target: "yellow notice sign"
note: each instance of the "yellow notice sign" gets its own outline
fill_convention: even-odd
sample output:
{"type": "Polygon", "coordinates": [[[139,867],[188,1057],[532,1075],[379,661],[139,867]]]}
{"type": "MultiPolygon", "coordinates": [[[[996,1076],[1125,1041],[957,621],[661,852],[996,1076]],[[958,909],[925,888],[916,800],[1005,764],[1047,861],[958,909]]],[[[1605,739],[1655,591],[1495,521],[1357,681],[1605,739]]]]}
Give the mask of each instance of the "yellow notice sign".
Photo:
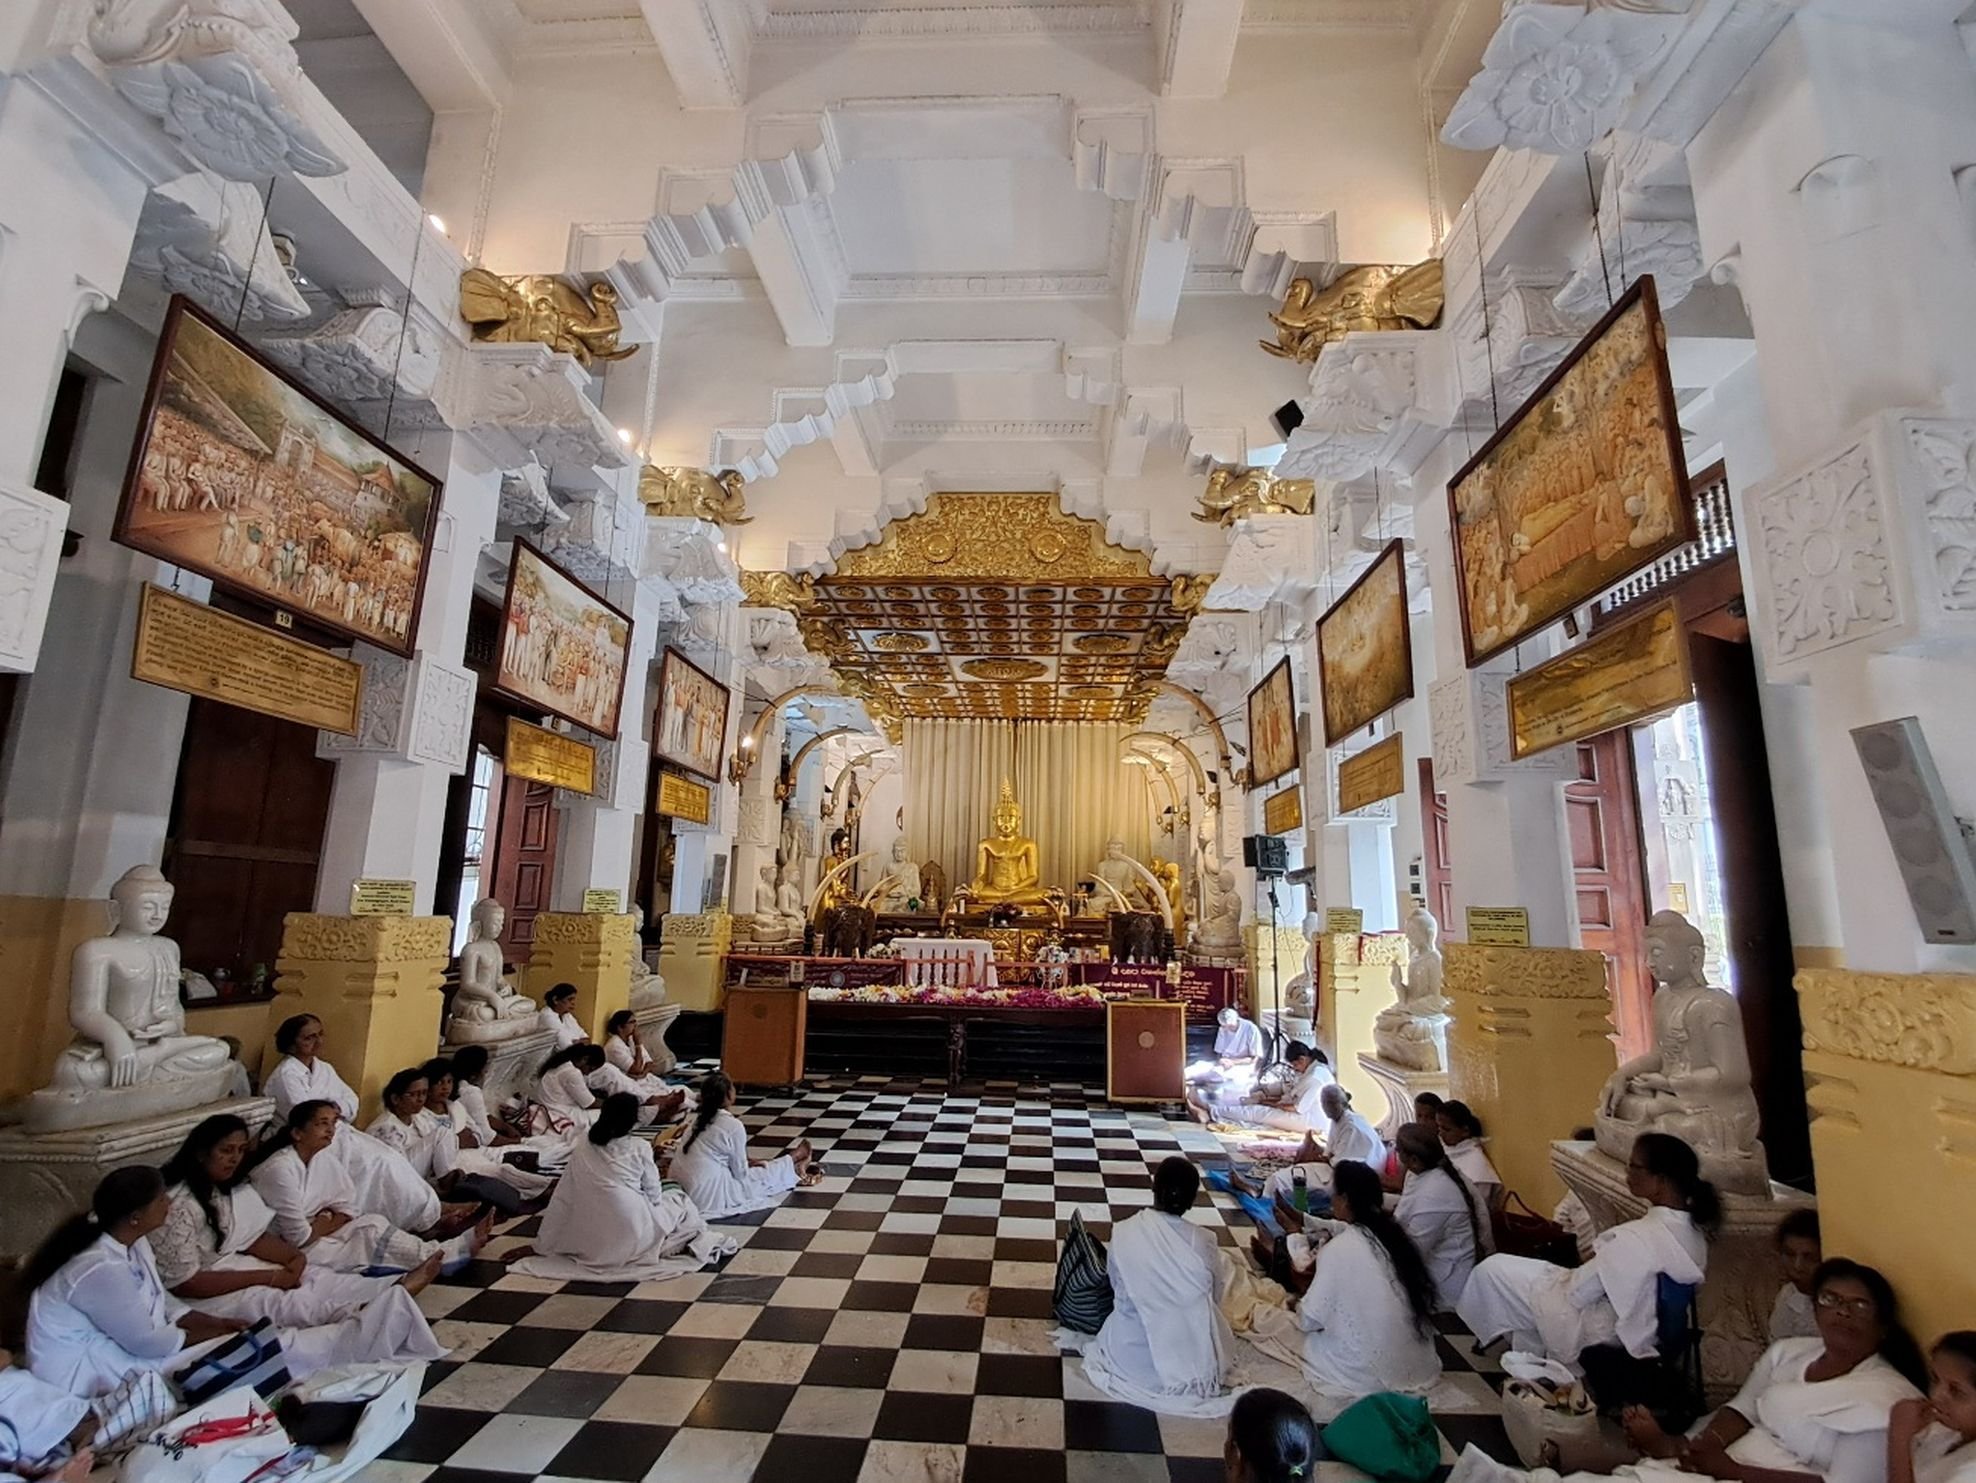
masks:
{"type": "Polygon", "coordinates": [[[359,879],[352,885],[350,914],[356,916],[415,915],[416,881],[410,880],[376,879],[359,879]]]}
{"type": "Polygon", "coordinates": [[[1300,786],[1290,786],[1265,799],[1263,810],[1265,832],[1274,835],[1289,833],[1303,826],[1303,815],[1301,791],[1300,786]]]}
{"type": "Polygon", "coordinates": [[[622,914],[622,893],[615,889],[590,888],[584,891],[582,899],[582,913],[587,914],[622,914]]]}
{"type": "Polygon", "coordinates": [[[363,666],[297,639],[282,636],[259,625],[147,583],[142,590],[131,667],[134,679],[344,735],[357,734],[364,676],[363,666]]]}
{"type": "Polygon", "coordinates": [[[588,796],[596,792],[597,748],[577,739],[510,717],[507,722],[504,752],[505,772],[588,796]]]}
{"type": "Polygon", "coordinates": [[[1363,933],[1363,910],[1349,908],[1327,908],[1324,920],[1324,934],[1335,936],[1357,936],[1363,933]]]}
{"type": "Polygon", "coordinates": [[[1529,915],[1526,908],[1469,907],[1466,912],[1467,940],[1470,946],[1530,947],[1529,915]]]}
{"type": "Polygon", "coordinates": [[[656,807],[658,813],[706,826],[711,816],[712,790],[707,785],[692,781],[675,772],[665,771],[660,774],[656,807]]]}

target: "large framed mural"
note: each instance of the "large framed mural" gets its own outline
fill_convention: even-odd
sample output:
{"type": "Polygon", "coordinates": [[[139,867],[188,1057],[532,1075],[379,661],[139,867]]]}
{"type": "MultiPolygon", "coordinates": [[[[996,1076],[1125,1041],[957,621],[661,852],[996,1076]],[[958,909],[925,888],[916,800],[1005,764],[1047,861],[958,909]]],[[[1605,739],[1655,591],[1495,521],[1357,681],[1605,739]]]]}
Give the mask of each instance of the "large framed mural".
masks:
{"type": "Polygon", "coordinates": [[[1414,684],[1403,541],[1391,541],[1355,583],[1318,621],[1316,632],[1319,684],[1326,747],[1333,746],[1414,695],[1414,684]]]}
{"type": "Polygon", "coordinates": [[[718,782],[730,700],[730,690],[669,646],[664,653],[660,672],[658,706],[653,733],[653,753],[659,760],[718,782]]]}
{"type": "Polygon", "coordinates": [[[632,619],[550,560],[525,540],[514,541],[502,618],[496,688],[516,699],[579,725],[605,738],[616,739],[628,663],[632,619]]]}
{"type": "Polygon", "coordinates": [[[403,655],[411,654],[442,487],[437,480],[348,421],[181,296],[173,298],[166,318],[113,533],[115,540],[325,628],[403,655]]]}
{"type": "Polygon", "coordinates": [[[1248,788],[1260,788],[1299,767],[1294,691],[1290,663],[1286,656],[1247,697],[1248,740],[1250,757],[1248,788]]]}
{"type": "Polygon", "coordinates": [[[1455,477],[1448,489],[1466,661],[1471,668],[1539,631],[1667,552],[1695,539],[1695,524],[1657,294],[1651,276],[1641,279],[1528,401],[1455,477]]]}

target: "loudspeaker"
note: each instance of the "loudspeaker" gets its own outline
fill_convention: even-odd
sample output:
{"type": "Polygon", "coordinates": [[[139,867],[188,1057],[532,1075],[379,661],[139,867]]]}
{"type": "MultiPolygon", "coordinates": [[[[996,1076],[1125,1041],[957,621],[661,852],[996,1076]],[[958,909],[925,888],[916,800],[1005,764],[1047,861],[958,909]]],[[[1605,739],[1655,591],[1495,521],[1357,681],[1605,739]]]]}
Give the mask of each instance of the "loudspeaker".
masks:
{"type": "Polygon", "coordinates": [[[1976,864],[1937,773],[1918,719],[1911,717],[1854,729],[1852,735],[1922,933],[1929,942],[1976,944],[1976,864]]]}
{"type": "Polygon", "coordinates": [[[1293,400],[1280,406],[1272,415],[1272,420],[1283,438],[1287,439],[1306,420],[1298,401],[1293,400]]]}
{"type": "Polygon", "coordinates": [[[1107,1007],[1107,1098],[1114,1101],[1166,1102],[1182,1100],[1186,1057],[1185,1003],[1177,1001],[1129,1000],[1111,1002],[1107,1007]]]}
{"type": "Polygon", "coordinates": [[[1278,836],[1264,834],[1245,837],[1243,841],[1243,864],[1265,878],[1282,876],[1287,871],[1288,843],[1278,836]]]}

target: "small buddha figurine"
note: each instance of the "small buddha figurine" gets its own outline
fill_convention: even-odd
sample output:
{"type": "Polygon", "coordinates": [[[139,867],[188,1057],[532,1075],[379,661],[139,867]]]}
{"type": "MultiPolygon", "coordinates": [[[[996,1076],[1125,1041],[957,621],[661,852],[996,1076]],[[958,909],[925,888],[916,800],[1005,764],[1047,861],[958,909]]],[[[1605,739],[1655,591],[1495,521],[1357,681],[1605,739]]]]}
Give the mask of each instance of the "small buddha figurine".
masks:
{"type": "Polygon", "coordinates": [[[1040,880],[1038,847],[1033,839],[1021,834],[1022,811],[1009,780],[1004,778],[992,816],[993,833],[977,846],[977,873],[968,890],[974,902],[985,905],[1019,905],[1040,904],[1046,901],[1046,892],[1040,880]]]}
{"type": "Polygon", "coordinates": [[[823,912],[855,902],[853,871],[845,871],[831,879],[831,873],[852,859],[852,848],[848,831],[840,828],[833,833],[830,852],[820,865],[819,879],[824,889],[817,905],[819,920],[823,912]]]}
{"type": "Polygon", "coordinates": [[[1195,949],[1217,955],[1237,954],[1241,949],[1241,901],[1234,873],[1226,868],[1209,874],[1204,910],[1193,938],[1195,949]]]}
{"type": "Polygon", "coordinates": [[[805,923],[803,896],[800,883],[800,860],[791,860],[784,863],[778,875],[775,893],[775,903],[778,914],[790,927],[789,936],[801,938],[805,923]]]}
{"type": "Polygon", "coordinates": [[[907,842],[902,834],[894,837],[887,869],[888,884],[879,904],[881,912],[900,913],[909,911],[911,902],[923,898],[920,866],[907,857],[907,842]]]}
{"type": "Polygon", "coordinates": [[[1652,1004],[1654,1046],[1649,1052],[1619,1067],[1605,1085],[1593,1126],[1599,1150],[1623,1162],[1640,1132],[1670,1133],[1688,1143],[1699,1156],[1704,1176],[1729,1193],[1768,1194],[1769,1182],[1744,1028],[1738,1004],[1730,994],[1705,982],[1706,946],[1701,933],[1678,912],[1662,911],[1651,917],[1646,928],[1648,967],[1656,986],[1652,1004]]]}
{"type": "Polygon", "coordinates": [[[1176,947],[1184,947],[1187,922],[1184,887],[1180,865],[1176,861],[1156,860],[1150,868],[1161,884],[1172,919],[1172,930],[1176,947]]]}
{"type": "MultiPolygon", "coordinates": [[[[1093,875],[1117,892],[1119,897],[1129,902],[1141,891],[1142,880],[1126,855],[1123,841],[1115,837],[1107,841],[1104,857],[1093,870],[1093,875]]],[[[1122,909],[1108,893],[1101,893],[1108,904],[1108,911],[1122,909]]]]}
{"type": "Polygon", "coordinates": [[[490,896],[474,904],[469,939],[459,954],[460,980],[445,1033],[446,1041],[455,1044],[506,1040],[534,1030],[538,1014],[537,1005],[520,995],[504,970],[504,956],[499,937],[505,926],[505,909],[490,896]]]}
{"type": "Polygon", "coordinates": [[[187,1034],[180,998],[181,964],[178,945],[162,935],[175,890],[158,869],[145,865],[129,869],[110,890],[115,915],[109,935],[79,944],[71,959],[69,1018],[78,1038],[57,1057],[49,1088],[32,1096],[26,1121],[35,1130],[88,1127],[175,1111],[247,1092],[246,1078],[225,1040],[187,1034]]]}
{"type": "Polygon", "coordinates": [[[642,948],[645,914],[642,907],[634,909],[634,951],[630,967],[630,990],[629,1007],[635,1010],[656,1008],[666,1003],[667,991],[663,977],[650,967],[644,958],[642,948]]]}
{"type": "Polygon", "coordinates": [[[1397,999],[1375,1019],[1374,1028],[1375,1049],[1380,1060],[1412,1070],[1445,1071],[1449,1001],[1441,993],[1443,957],[1438,947],[1439,921],[1422,906],[1416,906],[1404,924],[1409,953],[1406,968],[1394,963],[1389,974],[1397,999]]]}

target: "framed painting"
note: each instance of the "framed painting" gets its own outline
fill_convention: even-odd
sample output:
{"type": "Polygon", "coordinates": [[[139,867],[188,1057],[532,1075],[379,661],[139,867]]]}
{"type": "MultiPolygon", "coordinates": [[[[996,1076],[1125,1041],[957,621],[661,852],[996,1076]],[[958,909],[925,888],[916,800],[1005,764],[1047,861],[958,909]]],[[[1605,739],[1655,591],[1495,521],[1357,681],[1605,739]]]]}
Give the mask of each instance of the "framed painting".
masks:
{"type": "Polygon", "coordinates": [[[1654,280],[1643,277],[1448,486],[1456,581],[1468,667],[1474,667],[1543,629],[1669,551],[1695,539],[1695,522],[1654,280]]]}
{"type": "Polygon", "coordinates": [[[554,714],[607,739],[616,739],[628,663],[632,618],[552,562],[526,540],[514,541],[501,624],[495,684],[498,690],[530,706],[554,714]]]}
{"type": "Polygon", "coordinates": [[[1693,699],[1693,684],[1686,630],[1671,600],[1594,635],[1583,644],[1507,681],[1505,692],[1513,760],[1662,716],[1693,699]]]}
{"type": "Polygon", "coordinates": [[[173,297],[166,317],[112,535],[117,541],[335,632],[405,656],[413,652],[441,483],[357,427],[182,297],[173,297]]]}
{"type": "Polygon", "coordinates": [[[1247,712],[1250,765],[1247,787],[1253,789],[1266,785],[1299,767],[1294,691],[1289,658],[1285,657],[1247,697],[1247,712]]]}
{"type": "Polygon", "coordinates": [[[1316,635],[1320,695],[1326,747],[1334,746],[1415,694],[1406,585],[1404,542],[1394,539],[1346,593],[1318,621],[1316,635]]]}
{"type": "Polygon", "coordinates": [[[653,731],[653,755],[660,760],[718,783],[731,692],[675,649],[667,647],[661,665],[657,714],[653,731]]]}

